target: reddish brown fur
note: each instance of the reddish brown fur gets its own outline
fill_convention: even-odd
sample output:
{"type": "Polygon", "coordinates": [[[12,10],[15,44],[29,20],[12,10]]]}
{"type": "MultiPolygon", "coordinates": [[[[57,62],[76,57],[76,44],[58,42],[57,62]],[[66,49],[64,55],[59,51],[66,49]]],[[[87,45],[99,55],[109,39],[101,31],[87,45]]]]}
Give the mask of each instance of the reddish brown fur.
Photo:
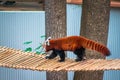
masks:
{"type": "Polygon", "coordinates": [[[47,52],[48,51],[54,49],[68,51],[75,51],[77,49],[81,48],[81,47],[93,50],[97,51],[105,55],[106,56],[110,55],[110,53],[107,47],[101,44],[94,41],[81,36],[72,36],[68,37],[61,38],[50,40],[50,46],[45,46],[47,52]]]}

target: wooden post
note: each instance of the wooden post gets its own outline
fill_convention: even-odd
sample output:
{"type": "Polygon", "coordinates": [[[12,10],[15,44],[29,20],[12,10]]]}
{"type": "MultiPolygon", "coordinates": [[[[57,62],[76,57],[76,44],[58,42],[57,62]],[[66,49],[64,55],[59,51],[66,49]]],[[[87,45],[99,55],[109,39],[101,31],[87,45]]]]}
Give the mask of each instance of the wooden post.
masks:
{"type": "MultiPolygon", "coordinates": [[[[46,30],[45,28],[46,32],[46,36],[48,37],[51,36],[53,38],[57,38],[66,36],[66,0],[45,0],[45,16],[46,30]]],[[[47,80],[67,80],[67,72],[59,71],[61,72],[47,72],[47,80]]]]}
{"type": "MultiPolygon", "coordinates": [[[[97,41],[98,42],[106,45],[107,43],[108,30],[109,22],[110,6],[110,0],[83,0],[82,11],[81,31],[81,35],[93,40],[97,41]]],[[[75,72],[74,80],[93,80],[97,79],[98,80],[102,80],[103,78],[103,71],[93,71],[95,72],[89,71],[90,72],[86,71],[87,72],[83,71],[79,71],[81,72],[75,72]]],[[[86,57],[89,58],[105,58],[105,57],[98,53],[94,51],[90,51],[86,50],[86,57]]]]}

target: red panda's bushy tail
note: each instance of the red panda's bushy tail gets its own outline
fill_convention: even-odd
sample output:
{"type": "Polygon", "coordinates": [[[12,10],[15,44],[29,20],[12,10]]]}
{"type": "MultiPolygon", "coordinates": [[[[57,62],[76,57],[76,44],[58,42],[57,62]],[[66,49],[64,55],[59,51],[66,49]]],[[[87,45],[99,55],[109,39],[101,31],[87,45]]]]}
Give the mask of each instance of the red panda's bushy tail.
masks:
{"type": "Polygon", "coordinates": [[[110,53],[109,49],[105,46],[101,44],[91,40],[87,39],[85,39],[83,44],[82,44],[84,48],[86,48],[94,50],[99,52],[106,56],[109,56],[110,54],[110,53]]]}

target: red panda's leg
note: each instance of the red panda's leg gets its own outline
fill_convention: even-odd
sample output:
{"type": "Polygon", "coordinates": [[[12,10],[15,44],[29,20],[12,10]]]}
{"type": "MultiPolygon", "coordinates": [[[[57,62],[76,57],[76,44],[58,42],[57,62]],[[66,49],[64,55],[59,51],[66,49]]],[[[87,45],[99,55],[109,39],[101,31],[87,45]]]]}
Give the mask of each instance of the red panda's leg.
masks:
{"type": "Polygon", "coordinates": [[[48,56],[46,56],[46,59],[52,59],[56,57],[57,55],[56,51],[54,49],[53,52],[48,56]]]}
{"type": "Polygon", "coordinates": [[[60,58],[59,62],[64,62],[65,60],[65,54],[63,50],[55,50],[55,54],[56,52],[58,54],[60,58]]]}
{"type": "Polygon", "coordinates": [[[76,49],[74,52],[75,55],[76,53],[77,57],[75,60],[76,62],[79,61],[83,60],[83,59],[85,52],[85,48],[81,47],[80,49],[76,49]]]}
{"type": "Polygon", "coordinates": [[[59,62],[64,62],[65,60],[65,55],[64,51],[61,51],[61,54],[59,54],[60,58],[59,62]]]}

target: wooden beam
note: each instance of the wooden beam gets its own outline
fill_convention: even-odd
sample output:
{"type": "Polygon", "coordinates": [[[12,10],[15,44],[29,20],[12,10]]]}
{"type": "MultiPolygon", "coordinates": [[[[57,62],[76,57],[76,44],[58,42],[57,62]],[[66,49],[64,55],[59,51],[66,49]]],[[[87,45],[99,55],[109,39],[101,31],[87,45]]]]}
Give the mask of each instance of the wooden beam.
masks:
{"type": "Polygon", "coordinates": [[[115,1],[111,1],[111,5],[109,6],[114,7],[120,7],[120,2],[115,1]]]}
{"type": "Polygon", "coordinates": [[[67,0],[67,3],[72,4],[82,4],[82,0],[67,0]]]}
{"type": "MultiPolygon", "coordinates": [[[[82,0],[67,0],[67,3],[72,4],[82,4],[82,0]]],[[[120,2],[116,1],[111,1],[111,2],[110,6],[113,7],[120,7],[120,2]]]]}

